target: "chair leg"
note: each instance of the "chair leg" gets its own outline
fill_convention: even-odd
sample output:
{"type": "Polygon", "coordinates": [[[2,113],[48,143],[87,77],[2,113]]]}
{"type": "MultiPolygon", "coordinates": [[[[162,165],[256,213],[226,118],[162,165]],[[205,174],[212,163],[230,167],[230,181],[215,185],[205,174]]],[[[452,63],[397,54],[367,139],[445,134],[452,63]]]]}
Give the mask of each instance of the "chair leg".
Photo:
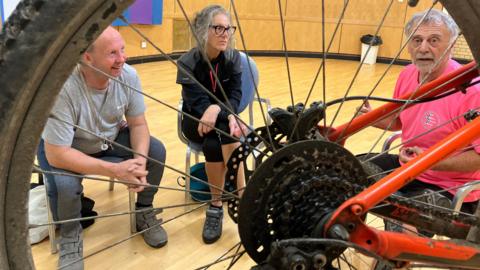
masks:
{"type": "Polygon", "coordinates": [[[115,185],[114,180],[114,178],[110,178],[111,182],[109,182],[109,191],[113,191],[114,189],[114,183],[115,185]]]}
{"type": "Polygon", "coordinates": [[[195,164],[199,163],[199,155],[196,151],[195,154],[195,164]]]}
{"type": "Polygon", "coordinates": [[[132,212],[136,210],[135,203],[135,192],[131,191],[129,191],[129,211],[131,212],[130,217],[130,224],[131,232],[132,234],[137,232],[136,225],[136,220],[135,213],[132,212]]]}
{"type": "MultiPolygon", "coordinates": [[[[467,240],[474,243],[480,243],[480,230],[479,226],[471,226],[466,239],[467,240]]],[[[477,207],[474,214],[476,217],[480,217],[480,200],[477,204],[477,207]]]]}
{"type": "MultiPolygon", "coordinates": [[[[57,246],[56,233],[56,225],[48,225],[49,241],[50,242],[51,254],[54,254],[58,252],[57,246]]],[[[45,191],[46,201],[47,213],[48,223],[54,222],[53,221],[53,216],[51,212],[50,204],[47,192],[46,181],[45,182],[45,191]]]]}
{"type": "MultiPolygon", "coordinates": [[[[135,213],[133,213],[136,209],[135,204],[136,200],[135,196],[135,192],[129,191],[129,212],[131,212],[130,217],[130,229],[132,234],[137,232],[136,227],[136,220],[135,213]]],[[[110,179],[111,182],[109,184],[109,191],[113,191],[114,189],[114,179],[112,176],[110,179]]]]}
{"type": "MultiPolygon", "coordinates": [[[[189,178],[190,172],[190,164],[191,154],[191,150],[189,146],[188,145],[186,151],[185,170],[185,175],[186,173],[185,180],[185,201],[184,199],[185,204],[189,202],[190,198],[190,176],[189,178]]],[[[190,209],[190,207],[186,206],[185,207],[185,212],[189,211],[190,209]]],[[[198,158],[198,154],[196,154],[196,161],[198,158]]]]}
{"type": "Polygon", "coordinates": [[[249,114],[249,126],[253,129],[254,124],[253,111],[253,102],[254,101],[250,102],[248,106],[249,114]]]}

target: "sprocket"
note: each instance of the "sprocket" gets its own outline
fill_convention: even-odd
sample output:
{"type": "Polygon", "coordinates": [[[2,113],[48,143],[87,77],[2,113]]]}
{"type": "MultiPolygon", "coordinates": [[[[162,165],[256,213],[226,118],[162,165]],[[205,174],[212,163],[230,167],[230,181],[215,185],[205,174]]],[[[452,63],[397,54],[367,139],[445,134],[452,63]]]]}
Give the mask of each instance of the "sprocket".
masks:
{"type": "MultiPolygon", "coordinates": [[[[255,129],[255,133],[251,133],[245,137],[245,142],[241,146],[234,150],[227,164],[226,181],[230,181],[232,186],[236,187],[238,170],[242,161],[244,166],[246,182],[248,183],[250,176],[253,172],[266,158],[279,149],[291,143],[301,140],[323,140],[320,129],[317,125],[320,120],[324,118],[325,108],[323,102],[313,102],[307,110],[301,102],[293,106],[289,106],[286,110],[279,108],[275,108],[268,112],[273,122],[269,125],[255,129]],[[253,164],[249,169],[246,163],[248,156],[252,156],[253,164]]],[[[228,200],[228,212],[233,221],[237,223],[238,213],[239,199],[233,198],[228,200]]]]}
{"type": "MultiPolygon", "coordinates": [[[[345,201],[361,191],[368,186],[369,182],[367,175],[357,158],[345,149],[334,143],[316,140],[309,140],[290,144],[277,151],[257,168],[251,177],[240,203],[239,216],[239,231],[241,240],[248,254],[258,263],[264,261],[270,253],[270,248],[272,243],[279,240],[293,238],[311,237],[324,216],[329,214],[345,201]]],[[[327,257],[339,253],[335,249],[327,257]]]]}

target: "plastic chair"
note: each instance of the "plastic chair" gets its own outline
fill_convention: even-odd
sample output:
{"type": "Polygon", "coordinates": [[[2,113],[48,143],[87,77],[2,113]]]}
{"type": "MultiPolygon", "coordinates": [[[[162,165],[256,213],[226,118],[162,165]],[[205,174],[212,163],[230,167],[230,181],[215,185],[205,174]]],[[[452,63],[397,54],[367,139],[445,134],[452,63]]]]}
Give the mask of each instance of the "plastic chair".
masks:
{"type": "MultiPolygon", "coordinates": [[[[255,97],[256,88],[259,84],[259,76],[258,69],[256,64],[252,58],[247,56],[244,52],[240,52],[242,69],[242,74],[241,78],[242,84],[242,98],[239,105],[239,111],[243,112],[248,104],[249,114],[249,125],[253,128],[254,119],[253,118],[253,105],[258,102],[263,103],[266,105],[268,112],[271,108],[270,100],[267,98],[263,98],[255,97]],[[250,65],[251,68],[247,67],[250,65]]],[[[270,118],[267,119],[268,124],[270,124],[270,118]]]]}
{"type": "MultiPolygon", "coordinates": [[[[40,166],[43,171],[51,171],[51,168],[46,158],[44,148],[44,143],[43,138],[40,142],[37,152],[37,158],[39,162],[40,166]]],[[[56,234],[56,225],[49,225],[48,228],[51,253],[54,254],[58,252],[56,234]]],[[[47,198],[46,203],[47,201],[48,217],[48,223],[54,222],[54,218],[51,211],[50,202],[48,198],[48,190],[47,192],[48,183],[47,178],[54,176],[45,174],[44,173],[43,178],[45,179],[44,183],[45,187],[45,195],[47,198]]],[[[129,211],[131,212],[135,211],[135,192],[129,191],[129,211]]],[[[130,229],[131,233],[136,233],[136,220],[135,215],[133,212],[130,216],[130,229]]],[[[113,191],[114,187],[114,178],[110,178],[111,182],[109,182],[109,191],[113,191]]],[[[118,162],[122,160],[121,158],[116,159],[112,157],[111,162],[118,162]]]]}
{"type": "MultiPolygon", "coordinates": [[[[249,109],[249,125],[252,129],[254,124],[253,113],[253,104],[257,102],[264,103],[268,112],[271,108],[270,100],[266,98],[261,98],[255,97],[255,86],[258,86],[259,82],[259,75],[257,66],[253,59],[249,57],[244,53],[240,51],[242,70],[242,98],[239,105],[239,112],[243,112],[248,105],[249,109]],[[251,68],[247,67],[250,65],[251,68]]],[[[178,138],[187,146],[186,152],[185,169],[186,175],[189,175],[191,164],[191,154],[195,154],[195,163],[199,163],[199,156],[202,155],[202,145],[189,141],[182,132],[182,123],[183,117],[182,112],[183,101],[181,98],[178,105],[177,128],[178,138]]],[[[190,177],[185,177],[185,202],[188,202],[190,191],[190,177]]],[[[268,118],[266,122],[270,123],[270,118],[268,118]]]]}
{"type": "MultiPolygon", "coordinates": [[[[458,188],[457,191],[454,196],[452,203],[452,207],[454,211],[460,211],[462,205],[466,196],[471,192],[474,190],[479,190],[480,188],[480,180],[476,180],[469,185],[461,188],[458,188]]],[[[401,133],[402,132],[399,131],[392,133],[385,141],[382,148],[382,152],[384,152],[390,149],[392,143],[397,139],[401,137],[401,133]]],[[[479,207],[480,205],[480,200],[479,202],[479,207]]]]}

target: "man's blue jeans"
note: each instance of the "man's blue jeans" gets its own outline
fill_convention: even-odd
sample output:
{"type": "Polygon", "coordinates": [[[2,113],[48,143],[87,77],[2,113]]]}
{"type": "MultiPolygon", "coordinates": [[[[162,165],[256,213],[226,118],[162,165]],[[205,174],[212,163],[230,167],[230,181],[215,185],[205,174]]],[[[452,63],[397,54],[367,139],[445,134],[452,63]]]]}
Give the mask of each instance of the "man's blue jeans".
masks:
{"type": "MultiPolygon", "coordinates": [[[[80,218],[81,206],[81,195],[83,191],[82,178],[72,176],[45,174],[47,191],[51,209],[54,220],[62,220],[80,218]]],[[[93,157],[116,163],[133,158],[133,154],[129,151],[113,146],[113,149],[109,148],[108,150],[91,155],[93,157]]],[[[164,166],[158,163],[147,160],[147,168],[148,172],[147,179],[148,184],[159,185],[164,171],[164,166]]],[[[166,158],[166,151],[164,145],[158,140],[151,136],[148,157],[164,163],[166,158]]],[[[74,172],[66,171],[49,165],[45,155],[44,144],[43,139],[38,147],[37,158],[42,170],[62,173],[77,174],[74,172]]],[[[145,188],[143,191],[138,193],[137,199],[137,203],[144,205],[151,205],[158,188],[145,188]]],[[[131,149],[130,143],[129,130],[126,128],[121,130],[115,141],[116,142],[131,149]]],[[[72,228],[78,226],[80,222],[70,222],[60,226],[60,232],[67,232],[72,228]]]]}

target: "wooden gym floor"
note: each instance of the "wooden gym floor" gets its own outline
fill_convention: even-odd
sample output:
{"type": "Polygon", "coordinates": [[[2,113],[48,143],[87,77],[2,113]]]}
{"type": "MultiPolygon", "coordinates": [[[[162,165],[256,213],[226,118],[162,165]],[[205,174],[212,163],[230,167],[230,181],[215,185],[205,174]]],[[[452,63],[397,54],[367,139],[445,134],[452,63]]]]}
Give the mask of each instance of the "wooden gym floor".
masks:
{"type": "MultiPolygon", "coordinates": [[[[204,218],[204,208],[171,221],[164,225],[169,237],[168,245],[160,249],[154,249],[147,246],[140,235],[85,259],[85,269],[194,269],[212,262],[233,246],[239,242],[237,227],[226,214],[224,221],[223,235],[217,243],[210,245],[203,244],[201,234],[204,218]]],[[[147,109],[147,117],[151,133],[165,144],[167,151],[167,164],[181,171],[185,170],[185,145],[177,138],[177,112],[146,97],[147,109]]],[[[144,92],[149,94],[176,108],[181,94],[181,87],[175,83],[176,69],[172,63],[166,61],[135,65],[140,75],[144,92]]],[[[267,57],[254,57],[260,73],[259,93],[261,97],[269,98],[273,107],[285,107],[291,104],[285,58],[267,57]]],[[[94,253],[130,235],[128,215],[109,218],[97,219],[94,225],[84,231],[84,256],[94,253]]],[[[100,214],[128,211],[128,193],[125,187],[116,183],[114,191],[108,191],[108,183],[84,180],[85,194],[96,201],[95,210],[100,214]]],[[[326,60],[326,77],[327,101],[342,97],[348,89],[359,63],[354,61],[326,60]]],[[[304,102],[321,60],[308,58],[289,58],[292,86],[295,102],[304,102]]],[[[388,66],[384,64],[363,65],[348,95],[367,95],[388,66]]],[[[58,254],[51,254],[48,238],[42,242],[31,247],[37,269],[56,269],[58,254]]],[[[346,148],[356,154],[368,151],[380,133],[378,129],[369,128],[347,140],[346,148]]],[[[393,65],[374,93],[375,96],[391,97],[397,76],[402,67],[393,65]]],[[[159,189],[153,206],[158,207],[184,203],[184,192],[159,189]]],[[[333,126],[342,124],[349,120],[355,109],[361,102],[346,102],[333,126]]],[[[176,182],[179,174],[166,168],[161,186],[180,188],[176,182]]],[[[160,217],[166,220],[184,213],[184,207],[164,210],[160,217]]],[[[309,102],[322,100],[322,72],[309,102]]],[[[248,269],[255,263],[245,254],[232,269],[248,269]]],[[[258,105],[255,105],[255,127],[263,126],[263,122],[258,105]]],[[[210,269],[227,269],[228,261],[211,267],[210,269]]],[[[329,124],[337,107],[327,110],[329,124]]],[[[248,122],[247,113],[242,113],[242,118],[248,122]]],[[[371,102],[373,108],[380,103],[371,102]]]]}

